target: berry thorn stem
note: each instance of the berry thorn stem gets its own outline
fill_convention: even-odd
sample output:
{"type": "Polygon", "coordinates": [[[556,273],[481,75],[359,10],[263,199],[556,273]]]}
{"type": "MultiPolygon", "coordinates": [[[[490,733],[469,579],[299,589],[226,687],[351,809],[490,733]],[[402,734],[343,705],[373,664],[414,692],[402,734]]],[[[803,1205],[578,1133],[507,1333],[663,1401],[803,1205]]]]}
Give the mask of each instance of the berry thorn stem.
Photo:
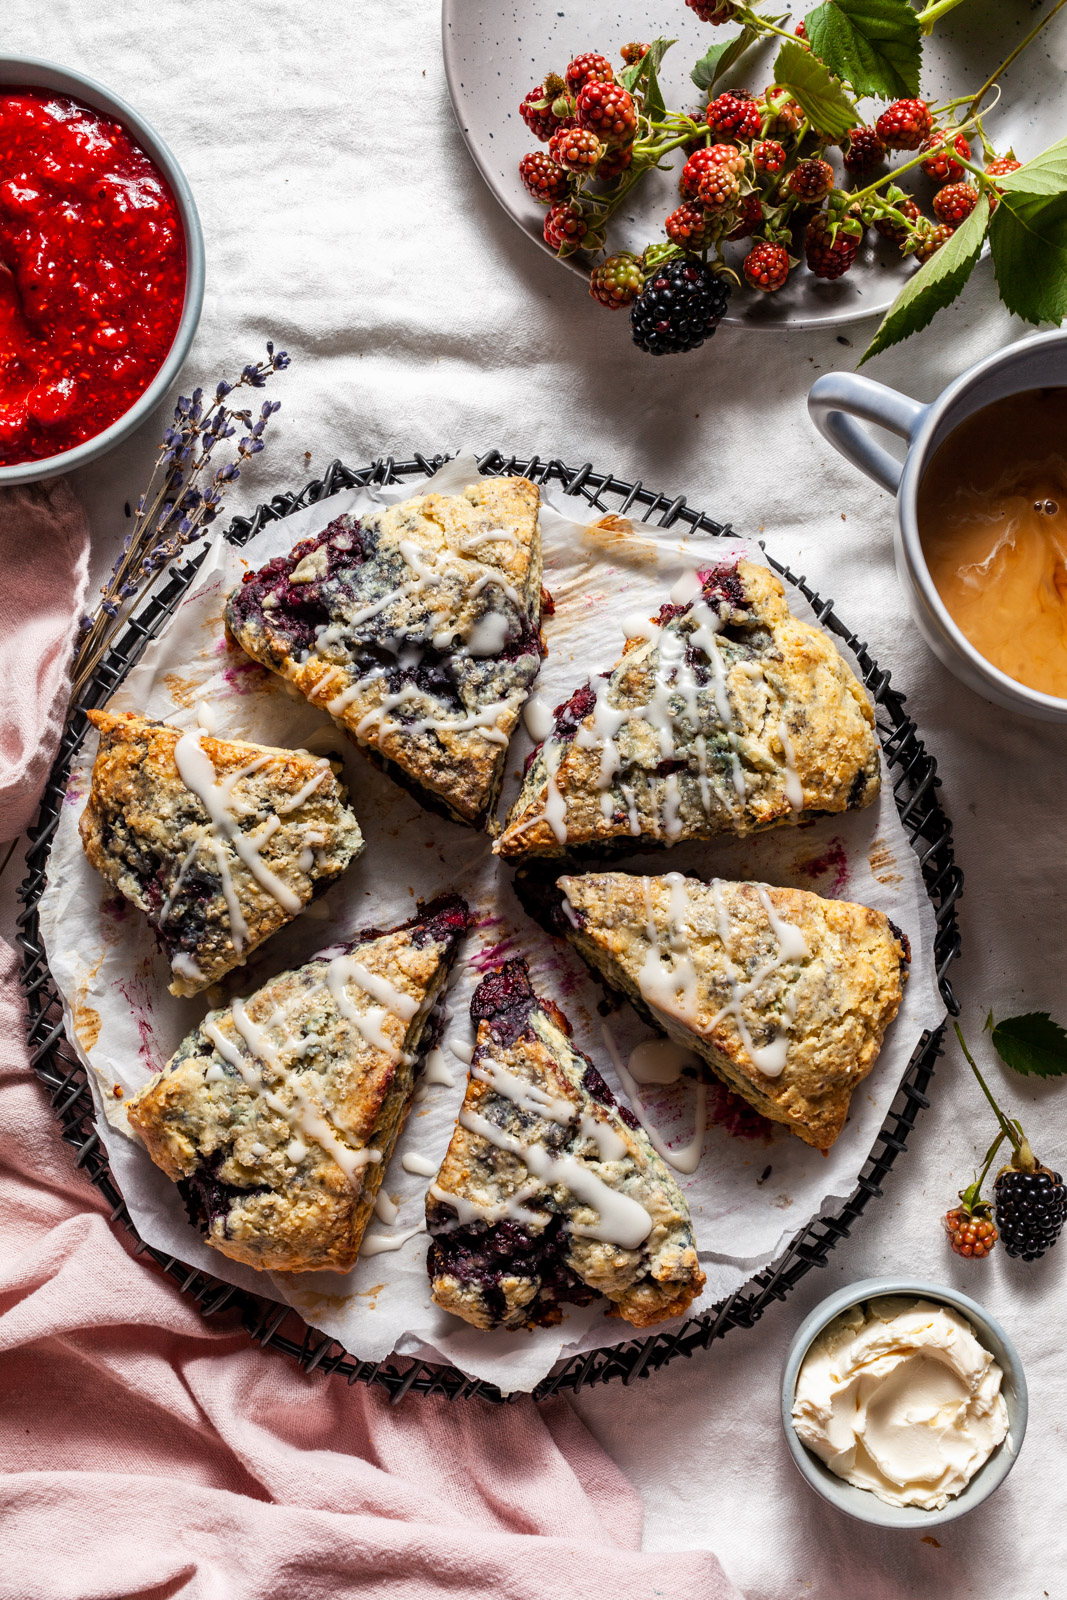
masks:
{"type": "Polygon", "coordinates": [[[954,1021],[954,1028],[963,1054],[1000,1125],[1002,1137],[1007,1137],[1012,1147],[1013,1153],[1012,1165],[1022,1170],[1034,1171],[1036,1163],[1028,1142],[1019,1125],[1011,1121],[1002,1113],[986,1083],[965,1041],[958,1021],[954,1021]]]}
{"type": "Polygon", "coordinates": [[[1016,47],[994,72],[971,101],[971,116],[975,113],[985,96],[999,78],[1061,9],[1067,0],[1056,0],[1056,3],[1016,47]]]}

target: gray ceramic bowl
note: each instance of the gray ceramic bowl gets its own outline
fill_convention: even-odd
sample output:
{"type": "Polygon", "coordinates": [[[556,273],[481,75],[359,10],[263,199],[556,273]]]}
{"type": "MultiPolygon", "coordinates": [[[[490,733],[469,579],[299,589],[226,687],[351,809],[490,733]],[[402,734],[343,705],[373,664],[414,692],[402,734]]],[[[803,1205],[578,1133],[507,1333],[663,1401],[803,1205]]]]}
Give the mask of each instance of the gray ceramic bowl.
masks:
{"type": "Polygon", "coordinates": [[[790,1345],[783,1372],[781,1398],[782,1421],[788,1449],[801,1475],[827,1501],[855,1519],[889,1529],[928,1529],[966,1514],[982,1503],[997,1488],[1014,1465],[1025,1435],[1028,1410],[1027,1390],[1021,1360],[1003,1328],[971,1298],[949,1287],[906,1278],[867,1279],[843,1288],[820,1303],[800,1326],[790,1345]],[[964,1490],[939,1510],[928,1511],[918,1507],[897,1507],[885,1503],[871,1492],[854,1487],[835,1475],[802,1443],[795,1430],[791,1414],[799,1370],[807,1350],[831,1320],[860,1302],[889,1294],[926,1299],[955,1308],[970,1323],[980,1343],[992,1353],[1003,1372],[1002,1388],[1008,1415],[1008,1434],[964,1490]]]}
{"type": "Polygon", "coordinates": [[[205,270],[203,237],[192,191],[171,150],[132,106],[95,81],[73,70],[31,57],[0,56],[0,89],[13,86],[36,87],[70,96],[121,122],[164,175],[171,187],[184,230],[186,249],[186,285],[182,315],[170,350],[149,386],[120,418],[95,437],[53,457],[0,467],[0,486],[43,479],[76,469],[106,453],[138,427],[160,403],[175,380],[191,344],[199,320],[203,299],[205,270]]]}

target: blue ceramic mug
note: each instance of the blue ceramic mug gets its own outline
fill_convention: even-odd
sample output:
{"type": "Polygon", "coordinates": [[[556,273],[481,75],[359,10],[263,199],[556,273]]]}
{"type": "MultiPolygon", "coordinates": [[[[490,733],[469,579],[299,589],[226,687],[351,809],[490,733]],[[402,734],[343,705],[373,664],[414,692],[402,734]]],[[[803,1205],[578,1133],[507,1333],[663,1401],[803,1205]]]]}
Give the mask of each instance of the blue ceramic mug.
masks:
{"type": "Polygon", "coordinates": [[[825,374],[814,382],[807,403],[815,425],[842,455],[897,498],[896,566],[916,623],[929,646],[948,669],[979,695],[1006,709],[1048,721],[1067,722],[1067,700],[1025,686],[988,662],[974,647],[953,620],[938,593],[926,563],[919,536],[916,508],[919,484],[936,449],[959,424],[976,411],[1007,396],[1039,388],[1067,386],[1067,330],[1031,336],[979,362],[946,387],[939,397],[926,406],[866,377],[846,372],[825,374]],[[907,440],[908,450],[903,465],[859,425],[858,418],[878,425],[907,440]]]}

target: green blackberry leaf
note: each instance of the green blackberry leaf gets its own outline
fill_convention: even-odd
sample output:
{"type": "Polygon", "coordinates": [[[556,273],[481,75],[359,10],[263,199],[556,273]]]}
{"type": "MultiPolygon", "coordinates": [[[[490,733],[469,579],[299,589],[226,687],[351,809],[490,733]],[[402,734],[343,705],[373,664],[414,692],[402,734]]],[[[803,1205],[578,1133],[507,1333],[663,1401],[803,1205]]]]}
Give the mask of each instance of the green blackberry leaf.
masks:
{"type": "Polygon", "coordinates": [[[1013,191],[1005,194],[996,209],[989,231],[995,274],[1000,296],[1008,309],[1030,323],[1059,322],[1067,315],[1067,193],[1033,194],[1013,191]]]}
{"type": "Polygon", "coordinates": [[[812,49],[833,74],[849,83],[857,95],[889,99],[918,96],[922,50],[921,29],[917,14],[905,0],[827,0],[805,18],[805,29],[812,49]]]}
{"type": "Polygon", "coordinates": [[[1048,1012],[1033,1012],[1002,1020],[990,1028],[992,1043],[1005,1064],[1020,1074],[1049,1078],[1067,1075],[1067,1030],[1052,1020],[1048,1012]]]}
{"type": "Polygon", "coordinates": [[[1002,190],[1033,195],[1055,195],[1067,190],[1067,138],[1058,142],[1023,165],[1016,171],[996,179],[997,187],[1002,190]]]}
{"type": "Polygon", "coordinates": [[[652,120],[659,120],[664,116],[666,108],[658,80],[658,70],[666,52],[676,41],[672,39],[657,38],[651,44],[648,50],[641,59],[624,70],[619,76],[619,81],[633,95],[641,99],[643,112],[652,120]]]}
{"type": "Polygon", "coordinates": [[[800,105],[812,126],[831,139],[840,139],[862,120],[855,105],[842,84],[815,55],[798,41],[788,40],[781,46],[774,66],[774,82],[787,90],[800,105]]]}
{"type": "Polygon", "coordinates": [[[698,89],[705,91],[710,95],[718,79],[737,63],[758,37],[756,31],[746,25],[740,33],[723,43],[712,45],[701,59],[697,61],[690,74],[692,80],[698,89]]]}
{"type": "Polygon", "coordinates": [[[988,198],[983,194],[971,215],[907,283],[888,312],[870,345],[861,358],[859,365],[928,325],[938,311],[952,302],[960,293],[980,255],[989,217],[988,198]]]}

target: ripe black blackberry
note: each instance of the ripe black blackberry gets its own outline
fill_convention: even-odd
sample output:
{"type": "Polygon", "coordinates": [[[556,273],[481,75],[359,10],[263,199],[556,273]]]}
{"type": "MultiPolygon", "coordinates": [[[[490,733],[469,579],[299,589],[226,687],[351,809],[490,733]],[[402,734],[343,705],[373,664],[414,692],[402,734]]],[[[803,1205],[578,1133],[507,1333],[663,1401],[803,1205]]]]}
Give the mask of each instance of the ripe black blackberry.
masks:
{"type": "Polygon", "coordinates": [[[631,324],[634,341],[640,348],[653,355],[680,353],[696,348],[712,336],[726,309],[730,292],[729,284],[702,264],[690,261],[675,260],[667,263],[654,274],[631,308],[631,324]]]}
{"type": "Polygon", "coordinates": [[[1014,1167],[1004,1169],[997,1178],[994,1188],[997,1227],[1005,1249],[1010,1256],[1032,1261],[1041,1257],[1056,1243],[1067,1219],[1067,1190],[1059,1173],[1037,1164],[1033,1170],[1020,1170],[1014,1167]]]}

